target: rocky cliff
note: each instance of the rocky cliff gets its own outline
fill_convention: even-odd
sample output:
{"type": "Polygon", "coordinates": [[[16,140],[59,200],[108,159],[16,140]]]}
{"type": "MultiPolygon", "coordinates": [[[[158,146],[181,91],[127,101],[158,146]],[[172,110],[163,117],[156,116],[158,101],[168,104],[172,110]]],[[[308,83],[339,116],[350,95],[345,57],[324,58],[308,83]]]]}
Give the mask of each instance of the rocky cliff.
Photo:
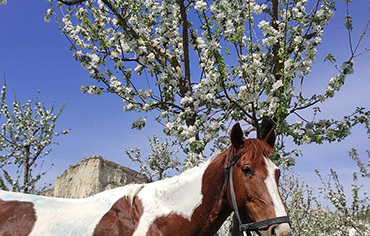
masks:
{"type": "Polygon", "coordinates": [[[93,156],[84,159],[78,164],[70,166],[61,176],[57,177],[53,190],[49,190],[47,194],[49,196],[68,198],[80,198],[89,196],[96,193],[131,183],[141,183],[149,181],[146,176],[131,169],[110,161],[105,160],[100,156],[93,156]]]}

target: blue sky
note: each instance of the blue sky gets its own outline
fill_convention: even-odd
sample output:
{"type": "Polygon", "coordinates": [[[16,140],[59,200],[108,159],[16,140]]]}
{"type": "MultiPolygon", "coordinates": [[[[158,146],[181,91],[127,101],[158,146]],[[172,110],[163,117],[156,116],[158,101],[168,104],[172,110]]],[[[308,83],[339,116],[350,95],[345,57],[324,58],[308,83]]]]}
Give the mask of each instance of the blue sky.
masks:
{"type": "MultiPolygon", "coordinates": [[[[161,127],[153,121],[148,121],[146,128],[141,131],[131,130],[131,123],[141,116],[137,114],[123,112],[123,103],[117,96],[104,94],[100,96],[92,96],[82,93],[79,89],[82,84],[89,84],[93,83],[88,74],[74,59],[69,49],[70,44],[60,32],[53,18],[50,23],[44,23],[44,15],[49,6],[46,0],[31,1],[27,0],[9,0],[6,6],[0,5],[0,73],[2,78],[5,73],[8,88],[14,88],[18,98],[24,102],[37,95],[37,90],[41,91],[39,97],[48,107],[55,103],[59,107],[66,103],[65,109],[57,123],[57,130],[72,128],[70,134],[54,139],[61,144],[53,147],[53,151],[48,157],[45,168],[49,168],[51,163],[55,164],[44,178],[44,182],[51,182],[71,165],[79,162],[82,158],[94,155],[100,155],[109,160],[137,169],[136,165],[130,162],[123,151],[125,147],[141,147],[146,154],[149,148],[148,137],[155,133],[161,136],[161,127]]],[[[298,159],[294,171],[300,174],[306,182],[314,186],[318,186],[318,179],[314,174],[314,169],[318,169],[325,174],[331,168],[337,169],[346,185],[350,183],[352,173],[355,168],[354,164],[348,157],[347,152],[353,147],[357,147],[362,155],[362,159],[366,160],[365,150],[370,148],[370,141],[367,137],[364,127],[355,128],[352,135],[343,142],[320,145],[307,145],[300,147],[303,152],[303,157],[298,159]]],[[[339,63],[349,58],[348,39],[344,26],[344,6],[343,2],[338,1],[338,11],[331,25],[326,28],[322,45],[318,48],[319,52],[310,77],[306,80],[304,90],[307,94],[324,91],[329,79],[337,73],[330,64],[323,62],[323,58],[330,52],[335,55],[339,63]]],[[[353,112],[357,106],[370,108],[369,92],[370,88],[370,53],[355,59],[355,73],[347,78],[346,84],[336,96],[321,106],[322,110],[321,118],[340,118],[353,112]]],[[[355,1],[351,11],[354,18],[355,31],[353,35],[358,36],[370,15],[367,1],[355,1]]],[[[370,48],[370,35],[366,35],[362,43],[363,47],[370,48]]],[[[370,186],[368,182],[366,189],[370,192],[370,186]]],[[[8,96],[8,100],[12,101],[12,96],[8,96]]],[[[310,118],[308,113],[303,114],[310,118]]]]}

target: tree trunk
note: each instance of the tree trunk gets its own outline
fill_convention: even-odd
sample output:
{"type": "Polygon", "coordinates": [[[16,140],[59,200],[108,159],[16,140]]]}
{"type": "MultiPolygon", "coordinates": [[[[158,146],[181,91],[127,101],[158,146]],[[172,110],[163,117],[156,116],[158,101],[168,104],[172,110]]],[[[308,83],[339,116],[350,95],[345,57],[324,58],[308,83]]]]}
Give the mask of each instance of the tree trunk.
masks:
{"type": "Polygon", "coordinates": [[[30,146],[27,146],[25,147],[26,151],[25,161],[24,168],[24,175],[23,184],[25,187],[23,191],[24,193],[28,193],[28,186],[27,186],[29,181],[30,169],[30,146]]]}
{"type": "Polygon", "coordinates": [[[274,126],[275,123],[274,118],[272,118],[265,116],[262,120],[257,131],[257,138],[261,140],[265,139],[265,138],[274,126]]]}

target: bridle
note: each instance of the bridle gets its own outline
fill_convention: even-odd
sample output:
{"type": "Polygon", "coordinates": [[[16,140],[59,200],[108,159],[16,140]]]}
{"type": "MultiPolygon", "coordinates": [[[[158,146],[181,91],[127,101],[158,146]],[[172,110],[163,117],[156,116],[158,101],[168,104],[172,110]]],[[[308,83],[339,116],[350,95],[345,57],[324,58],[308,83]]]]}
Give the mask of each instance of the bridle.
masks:
{"type": "Polygon", "coordinates": [[[246,232],[248,236],[251,236],[251,231],[256,231],[262,228],[268,227],[272,225],[284,223],[290,223],[290,220],[288,216],[285,216],[277,217],[261,221],[249,223],[242,223],[241,217],[238,210],[235,193],[232,175],[234,166],[242,156],[245,153],[240,153],[240,154],[233,156],[230,160],[225,167],[225,188],[226,194],[227,196],[227,192],[229,181],[230,183],[230,191],[232,203],[234,211],[239,223],[239,228],[240,232],[246,232]]]}

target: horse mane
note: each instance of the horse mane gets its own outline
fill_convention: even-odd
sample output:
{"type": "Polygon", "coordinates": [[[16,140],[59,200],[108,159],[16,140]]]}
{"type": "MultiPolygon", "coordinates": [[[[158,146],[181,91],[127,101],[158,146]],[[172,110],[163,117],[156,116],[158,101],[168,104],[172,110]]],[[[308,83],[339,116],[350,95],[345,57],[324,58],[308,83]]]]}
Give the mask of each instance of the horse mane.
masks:
{"type": "Polygon", "coordinates": [[[183,172],[178,175],[173,176],[169,178],[167,178],[153,182],[154,183],[160,182],[162,186],[166,186],[164,185],[168,184],[172,186],[173,186],[177,184],[182,184],[180,183],[185,181],[183,180],[187,180],[190,179],[186,177],[192,176],[193,172],[195,172],[203,167],[209,163],[209,161],[203,162],[205,161],[200,161],[198,165],[191,168],[187,169],[183,172]]]}
{"type": "Polygon", "coordinates": [[[178,175],[177,175],[167,178],[149,183],[143,184],[132,184],[124,186],[125,190],[125,194],[124,196],[129,202],[131,206],[132,206],[134,199],[144,187],[155,186],[156,189],[160,191],[165,190],[169,190],[178,186],[189,180],[189,176],[191,177],[193,173],[209,163],[211,161],[209,160],[206,162],[201,161],[198,166],[193,167],[186,170],[178,175]]]}
{"type": "Polygon", "coordinates": [[[130,184],[132,185],[127,185],[127,191],[125,195],[125,197],[129,202],[131,207],[133,204],[133,202],[136,195],[144,188],[145,184],[130,184]]]}
{"type": "Polygon", "coordinates": [[[216,151],[208,160],[208,162],[211,162],[212,161],[221,154],[223,153],[220,151],[216,151]]]}

